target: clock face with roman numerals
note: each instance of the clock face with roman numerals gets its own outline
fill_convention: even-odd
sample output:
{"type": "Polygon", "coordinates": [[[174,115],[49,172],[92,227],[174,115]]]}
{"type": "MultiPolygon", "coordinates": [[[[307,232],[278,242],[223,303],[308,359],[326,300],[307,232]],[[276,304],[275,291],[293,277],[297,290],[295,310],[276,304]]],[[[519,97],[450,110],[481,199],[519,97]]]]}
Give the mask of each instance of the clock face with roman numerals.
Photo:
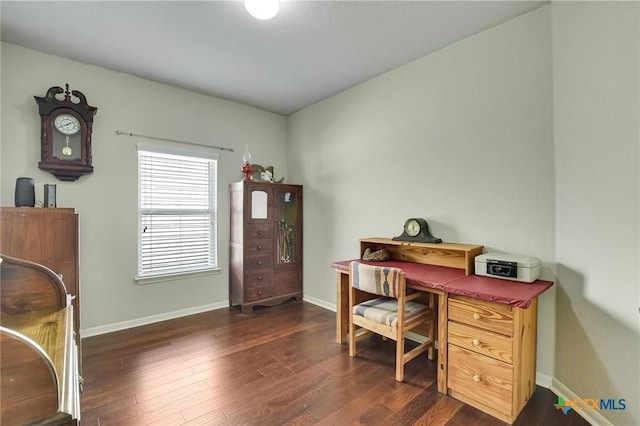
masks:
{"type": "Polygon", "coordinates": [[[61,133],[65,135],[73,135],[77,133],[80,129],[80,123],[77,118],[70,114],[61,114],[54,119],[54,124],[57,130],[61,133]]]}

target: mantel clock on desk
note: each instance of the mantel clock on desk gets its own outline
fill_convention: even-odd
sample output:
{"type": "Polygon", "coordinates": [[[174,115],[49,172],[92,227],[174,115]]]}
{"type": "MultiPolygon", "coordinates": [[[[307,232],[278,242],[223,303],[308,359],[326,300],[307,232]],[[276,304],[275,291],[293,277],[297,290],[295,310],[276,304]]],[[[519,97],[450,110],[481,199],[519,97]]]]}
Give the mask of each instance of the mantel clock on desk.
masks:
{"type": "Polygon", "coordinates": [[[436,238],[431,235],[428,225],[425,219],[419,218],[409,218],[405,223],[403,229],[403,233],[399,236],[393,238],[394,241],[418,242],[425,243],[439,243],[443,242],[440,238],[436,238]]]}
{"type": "MultiPolygon", "coordinates": [[[[438,300],[438,352],[437,385],[438,391],[456,398],[508,423],[513,423],[535,391],[537,323],[537,297],[552,286],[553,282],[537,280],[529,284],[482,276],[474,275],[474,258],[483,252],[483,245],[414,242],[405,238],[422,238],[425,230],[429,236],[425,220],[408,219],[402,236],[394,238],[364,238],[360,242],[360,260],[366,251],[373,252],[383,249],[389,253],[390,259],[377,264],[401,268],[406,274],[407,287],[435,294],[438,300]],[[414,221],[418,222],[418,233],[414,221]]],[[[345,344],[349,319],[348,315],[349,265],[352,259],[332,263],[337,273],[337,321],[336,340],[345,344]]]]}

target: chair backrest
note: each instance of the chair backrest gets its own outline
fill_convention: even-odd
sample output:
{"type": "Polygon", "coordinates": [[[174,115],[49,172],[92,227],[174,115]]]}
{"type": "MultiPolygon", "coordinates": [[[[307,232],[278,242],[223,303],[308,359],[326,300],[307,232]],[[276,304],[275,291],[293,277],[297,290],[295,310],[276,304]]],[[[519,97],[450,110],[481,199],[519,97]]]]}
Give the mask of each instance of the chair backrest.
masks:
{"type": "Polygon", "coordinates": [[[357,261],[353,261],[350,265],[351,286],[360,290],[370,293],[383,296],[397,298],[401,290],[400,286],[403,276],[403,272],[400,268],[386,267],[382,267],[361,263],[357,261]]]}

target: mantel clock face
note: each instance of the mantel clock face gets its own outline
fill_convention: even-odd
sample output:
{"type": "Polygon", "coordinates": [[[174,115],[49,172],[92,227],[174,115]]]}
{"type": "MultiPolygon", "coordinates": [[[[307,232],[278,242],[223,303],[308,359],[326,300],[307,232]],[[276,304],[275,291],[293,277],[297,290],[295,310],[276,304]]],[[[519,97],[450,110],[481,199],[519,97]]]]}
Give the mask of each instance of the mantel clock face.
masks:
{"type": "Polygon", "coordinates": [[[67,83],[66,90],[59,87],[51,87],[44,97],[34,96],[39,108],[41,120],[41,160],[38,165],[40,169],[48,171],[55,175],[58,179],[65,181],[74,181],[84,174],[93,173],[91,141],[93,118],[98,109],[87,104],[86,96],[77,90],[70,91],[67,83]],[[72,101],[72,97],[78,98],[78,102],[72,101]]]}
{"type": "Polygon", "coordinates": [[[411,219],[407,220],[404,226],[404,230],[408,236],[412,237],[416,237],[420,232],[421,228],[421,226],[420,222],[416,219],[411,219]]]}
{"type": "Polygon", "coordinates": [[[400,241],[431,243],[442,243],[441,239],[433,237],[430,233],[426,220],[421,218],[410,218],[406,220],[403,229],[403,233],[399,236],[393,238],[393,240],[400,241]]]}

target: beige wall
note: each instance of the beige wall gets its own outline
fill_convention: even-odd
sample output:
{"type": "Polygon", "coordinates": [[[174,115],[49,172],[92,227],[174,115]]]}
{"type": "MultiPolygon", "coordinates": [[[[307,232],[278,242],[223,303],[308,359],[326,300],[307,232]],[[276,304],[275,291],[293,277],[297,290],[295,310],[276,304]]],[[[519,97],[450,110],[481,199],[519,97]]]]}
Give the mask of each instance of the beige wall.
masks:
{"type": "MultiPolygon", "coordinates": [[[[540,257],[544,261],[543,278],[554,279],[550,266],[554,258],[554,191],[551,72],[551,38],[549,8],[543,8],[485,31],[294,114],[289,120],[289,170],[295,180],[305,185],[305,249],[304,283],[306,296],[335,304],[335,273],[330,267],[332,261],[352,258],[358,254],[358,238],[374,236],[392,237],[400,234],[407,217],[427,217],[433,234],[449,242],[484,244],[487,249],[540,257]]],[[[555,334],[555,293],[551,290],[540,297],[538,371],[550,378],[553,373],[555,334]]]]}
{"type": "Polygon", "coordinates": [[[2,42],[1,59],[2,128],[0,189],[2,206],[14,206],[15,177],[28,176],[35,178],[37,199],[42,201],[44,183],[57,183],[58,207],[75,207],[80,219],[81,325],[86,335],[228,305],[228,184],[241,178],[242,155],[245,145],[249,143],[255,163],[274,165],[276,176],[286,176],[286,121],[284,117],[253,108],[96,67],[63,59],[2,42]],[[137,265],[137,163],[136,139],[115,135],[116,130],[235,148],[235,152],[220,152],[218,201],[219,213],[219,263],[224,267],[218,275],[145,285],[134,284],[137,265]],[[49,87],[66,84],[85,93],[90,104],[99,108],[94,123],[93,141],[94,173],[71,183],[57,181],[54,176],[36,168],[40,157],[39,114],[33,95],[43,96],[49,87]]]}
{"type": "Polygon", "coordinates": [[[616,425],[640,424],[640,325],[638,314],[640,295],[639,205],[640,193],[640,2],[553,2],[554,136],[556,180],[556,260],[558,266],[556,367],[555,378],[581,398],[626,399],[627,409],[622,411],[600,411],[601,415],[616,425]]]}

